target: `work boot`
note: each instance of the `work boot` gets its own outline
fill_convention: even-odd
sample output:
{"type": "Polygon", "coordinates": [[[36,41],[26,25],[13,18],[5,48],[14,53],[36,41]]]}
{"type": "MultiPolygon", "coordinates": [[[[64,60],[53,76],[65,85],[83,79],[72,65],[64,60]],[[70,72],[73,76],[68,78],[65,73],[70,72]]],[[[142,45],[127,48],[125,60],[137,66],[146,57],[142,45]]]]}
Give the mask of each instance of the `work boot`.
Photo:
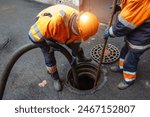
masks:
{"type": "Polygon", "coordinates": [[[78,53],[78,62],[91,62],[93,60],[90,58],[85,57],[82,47],[81,49],[78,53]]]}
{"type": "Polygon", "coordinates": [[[121,68],[117,65],[118,66],[112,66],[110,67],[110,71],[118,73],[116,72],[123,72],[123,69],[119,69],[121,68]]]}
{"type": "Polygon", "coordinates": [[[49,73],[51,76],[53,80],[53,85],[55,90],[57,91],[61,91],[63,87],[59,77],[59,75],[57,71],[54,73],[49,73]]]}
{"type": "Polygon", "coordinates": [[[120,82],[117,87],[121,90],[123,90],[129,87],[134,84],[134,81],[128,82],[127,82],[124,80],[120,82]]]}
{"type": "Polygon", "coordinates": [[[60,80],[61,79],[54,79],[53,82],[54,89],[57,91],[61,91],[62,89],[62,84],[60,80]]]}

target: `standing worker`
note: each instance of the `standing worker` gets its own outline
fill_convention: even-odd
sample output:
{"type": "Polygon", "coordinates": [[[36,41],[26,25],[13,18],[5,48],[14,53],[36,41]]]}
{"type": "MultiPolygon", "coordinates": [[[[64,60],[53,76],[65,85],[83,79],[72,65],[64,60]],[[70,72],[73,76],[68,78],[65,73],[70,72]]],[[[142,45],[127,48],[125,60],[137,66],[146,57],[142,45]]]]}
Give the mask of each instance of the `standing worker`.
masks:
{"type": "Polygon", "coordinates": [[[38,45],[41,49],[43,53],[45,60],[46,67],[48,72],[51,76],[54,82],[54,87],[56,91],[60,91],[62,90],[62,86],[57,69],[56,64],[56,60],[54,54],[54,49],[47,44],[47,41],[52,41],[58,43],[63,44],[70,48],[72,51],[72,61],[71,65],[76,63],[76,59],[78,58],[78,62],[90,62],[91,60],[90,58],[86,58],[84,55],[83,49],[80,47],[81,41],[87,41],[89,37],[93,35],[97,32],[99,24],[97,17],[93,14],[89,12],[82,12],[80,13],[76,10],[68,6],[64,5],[54,5],[43,10],[37,15],[35,24],[30,28],[29,34],[29,38],[33,43],[38,45]]]}
{"type": "Polygon", "coordinates": [[[118,21],[110,28],[105,30],[104,32],[104,36],[105,38],[112,37],[116,37],[125,36],[125,43],[121,51],[121,53],[119,61],[119,64],[120,65],[111,67],[111,71],[116,72],[123,72],[123,74],[124,80],[118,84],[118,88],[121,89],[125,89],[132,85],[137,77],[137,67],[139,60],[140,57],[144,52],[145,51],[150,48],[150,0],[120,0],[121,2],[121,6],[120,4],[121,10],[121,11],[119,15],[118,16],[118,21]]]}

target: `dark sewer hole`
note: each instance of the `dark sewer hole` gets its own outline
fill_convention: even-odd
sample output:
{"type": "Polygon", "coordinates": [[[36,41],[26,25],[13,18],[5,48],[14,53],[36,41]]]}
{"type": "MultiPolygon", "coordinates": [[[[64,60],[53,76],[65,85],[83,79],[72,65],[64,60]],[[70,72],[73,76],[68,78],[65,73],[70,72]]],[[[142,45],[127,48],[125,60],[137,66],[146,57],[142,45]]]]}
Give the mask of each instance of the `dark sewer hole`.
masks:
{"type": "MultiPolygon", "coordinates": [[[[95,80],[87,74],[83,74],[78,77],[78,81],[79,87],[76,89],[83,90],[89,90],[93,88],[95,80]]],[[[74,86],[72,81],[71,84],[73,86],[74,86]]],[[[73,82],[73,79],[72,80],[73,82]]]]}
{"type": "Polygon", "coordinates": [[[74,88],[82,91],[89,90],[93,89],[95,80],[95,76],[94,78],[95,75],[94,75],[89,72],[82,72],[78,73],[78,87],[76,87],[74,86],[74,82],[72,74],[69,75],[69,79],[68,82],[71,86],[72,87],[74,88]]]}
{"type": "Polygon", "coordinates": [[[96,86],[94,86],[96,78],[97,68],[98,68],[95,64],[89,63],[81,63],[76,66],[76,71],[78,75],[78,87],[74,86],[74,80],[72,72],[72,70],[70,69],[67,75],[67,80],[65,84],[66,88],[70,91],[77,94],[85,95],[85,94],[87,95],[92,94],[99,90],[104,85],[105,81],[103,76],[103,72],[101,73],[101,77],[98,81],[98,82],[96,86]]]}

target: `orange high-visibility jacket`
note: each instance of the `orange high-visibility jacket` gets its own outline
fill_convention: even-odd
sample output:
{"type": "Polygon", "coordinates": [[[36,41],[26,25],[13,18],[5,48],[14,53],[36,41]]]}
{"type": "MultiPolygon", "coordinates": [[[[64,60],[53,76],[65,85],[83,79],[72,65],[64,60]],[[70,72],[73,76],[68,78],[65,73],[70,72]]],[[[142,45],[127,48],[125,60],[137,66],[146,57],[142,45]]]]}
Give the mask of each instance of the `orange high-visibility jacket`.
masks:
{"type": "Polygon", "coordinates": [[[128,22],[125,22],[130,24],[128,25],[132,27],[130,28],[134,28],[139,26],[144,22],[149,19],[150,19],[150,0],[125,0],[121,5],[122,10],[119,16],[120,21],[121,20],[125,20],[128,22]]]}
{"type": "Polygon", "coordinates": [[[109,30],[110,34],[113,36],[126,36],[127,41],[129,45],[132,49],[142,50],[146,49],[150,47],[150,0],[121,0],[121,7],[122,9],[119,15],[118,16],[118,20],[109,30]]]}
{"type": "Polygon", "coordinates": [[[31,27],[29,33],[30,38],[35,42],[40,42],[44,39],[52,39],[57,41],[61,43],[65,43],[67,44],[72,42],[76,40],[79,40],[80,42],[80,38],[79,36],[71,35],[70,37],[69,27],[68,29],[68,24],[70,19],[73,14],[78,14],[78,11],[68,6],[64,5],[56,5],[49,7],[45,9],[42,11],[37,15],[38,19],[34,25],[32,26],[31,27]]]}

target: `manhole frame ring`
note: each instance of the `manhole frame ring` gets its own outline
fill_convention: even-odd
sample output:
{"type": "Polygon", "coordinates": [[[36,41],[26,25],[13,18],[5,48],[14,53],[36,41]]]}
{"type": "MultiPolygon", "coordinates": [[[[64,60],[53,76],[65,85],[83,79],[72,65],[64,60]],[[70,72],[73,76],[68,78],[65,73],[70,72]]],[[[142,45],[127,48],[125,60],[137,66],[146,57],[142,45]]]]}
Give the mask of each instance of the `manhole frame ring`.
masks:
{"type": "MultiPolygon", "coordinates": [[[[81,90],[76,88],[72,86],[68,79],[68,75],[70,70],[71,73],[71,69],[68,71],[67,78],[66,82],[65,80],[64,86],[71,92],[76,93],[74,94],[85,95],[90,95],[101,89],[106,82],[108,80],[104,77],[100,77],[100,79],[95,87],[92,88],[88,90],[81,90]]],[[[95,65],[92,63],[79,63],[82,64],[89,64],[87,65],[92,64],[95,65]]],[[[100,76],[104,76],[103,70],[102,72],[101,70],[102,75],[100,76]]],[[[97,79],[93,78],[94,81],[97,79]]],[[[95,64],[96,70],[97,68],[95,64]]]]}

